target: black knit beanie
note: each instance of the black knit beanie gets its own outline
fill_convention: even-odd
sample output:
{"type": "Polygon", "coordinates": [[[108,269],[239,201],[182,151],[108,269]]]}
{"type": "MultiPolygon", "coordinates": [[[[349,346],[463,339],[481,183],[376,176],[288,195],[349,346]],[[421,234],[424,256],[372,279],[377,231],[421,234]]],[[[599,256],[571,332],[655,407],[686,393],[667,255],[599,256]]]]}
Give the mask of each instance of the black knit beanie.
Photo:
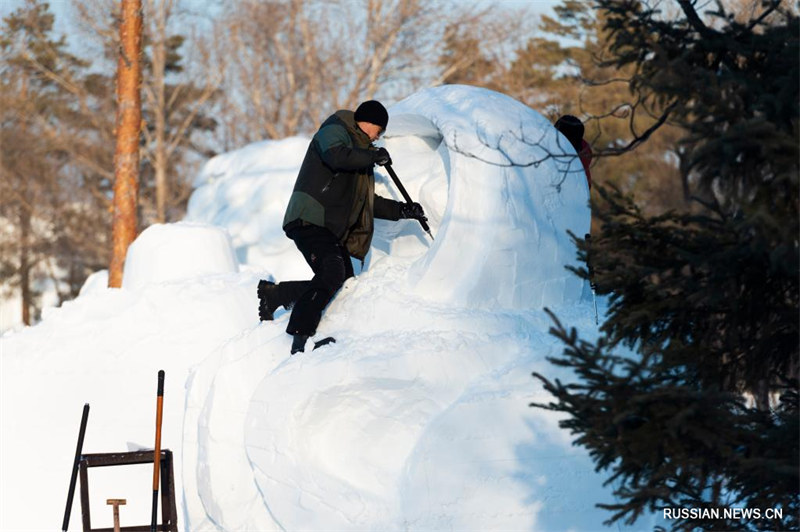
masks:
{"type": "Polygon", "coordinates": [[[385,107],[379,102],[375,100],[371,100],[363,102],[359,105],[355,112],[355,120],[358,122],[366,122],[377,125],[384,129],[385,129],[388,123],[388,113],[385,107]]]}
{"type": "Polygon", "coordinates": [[[584,126],[578,118],[572,115],[564,115],[559,118],[555,124],[556,129],[566,136],[577,152],[581,151],[581,145],[584,133],[584,126]]]}

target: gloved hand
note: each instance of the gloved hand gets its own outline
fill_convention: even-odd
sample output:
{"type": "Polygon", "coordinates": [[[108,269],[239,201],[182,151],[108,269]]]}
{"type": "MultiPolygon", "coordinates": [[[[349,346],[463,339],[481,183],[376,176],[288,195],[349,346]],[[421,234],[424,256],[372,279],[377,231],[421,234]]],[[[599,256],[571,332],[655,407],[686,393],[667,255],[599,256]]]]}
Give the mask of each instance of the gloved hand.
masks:
{"type": "Polygon", "coordinates": [[[405,203],[401,204],[400,211],[400,219],[414,219],[422,221],[427,221],[424,211],[422,207],[419,203],[414,202],[412,203],[405,203]]]}
{"type": "Polygon", "coordinates": [[[381,147],[376,150],[374,154],[374,164],[381,165],[379,166],[384,166],[388,164],[392,164],[390,156],[388,152],[385,148],[381,147]]]}

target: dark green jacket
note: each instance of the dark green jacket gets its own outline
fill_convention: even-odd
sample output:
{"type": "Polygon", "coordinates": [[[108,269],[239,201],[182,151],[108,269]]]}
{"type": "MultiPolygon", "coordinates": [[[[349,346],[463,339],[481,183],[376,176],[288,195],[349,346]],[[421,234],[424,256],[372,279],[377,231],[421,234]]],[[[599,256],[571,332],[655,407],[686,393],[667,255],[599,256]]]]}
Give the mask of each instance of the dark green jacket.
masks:
{"type": "Polygon", "coordinates": [[[353,257],[363,260],[369,250],[374,228],[374,217],[398,221],[401,203],[375,195],[373,170],[375,151],[367,135],[357,125],[352,111],[340,110],[326,120],[312,139],[299,172],[283,221],[283,229],[305,223],[327,228],[339,239],[353,257]]]}

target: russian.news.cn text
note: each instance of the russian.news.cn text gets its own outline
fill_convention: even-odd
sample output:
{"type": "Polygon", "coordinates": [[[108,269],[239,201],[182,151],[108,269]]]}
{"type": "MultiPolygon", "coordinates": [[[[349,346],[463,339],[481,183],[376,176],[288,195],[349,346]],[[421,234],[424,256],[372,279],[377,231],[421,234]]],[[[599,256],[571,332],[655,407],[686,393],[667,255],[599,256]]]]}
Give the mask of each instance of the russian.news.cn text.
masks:
{"type": "Polygon", "coordinates": [[[720,519],[743,520],[747,521],[764,519],[771,520],[782,520],[783,516],[783,509],[779,508],[769,508],[765,509],[757,508],[663,508],[662,513],[663,519],[720,519]]]}

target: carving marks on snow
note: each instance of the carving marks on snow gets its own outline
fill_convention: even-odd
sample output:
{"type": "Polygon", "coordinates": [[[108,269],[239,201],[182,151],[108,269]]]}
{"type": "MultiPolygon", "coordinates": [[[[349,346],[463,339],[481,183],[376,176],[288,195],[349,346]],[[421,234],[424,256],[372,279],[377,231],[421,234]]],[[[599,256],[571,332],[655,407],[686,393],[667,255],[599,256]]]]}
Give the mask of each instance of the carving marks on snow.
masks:
{"type": "Polygon", "coordinates": [[[391,108],[401,116],[423,115],[440,131],[447,149],[448,173],[447,206],[437,231],[437,240],[412,269],[411,276],[417,296],[472,308],[528,308],[580,300],[583,282],[576,277],[566,278],[564,266],[576,264],[576,251],[566,232],[582,234],[588,231],[590,218],[585,177],[571,171],[578,158],[559,156],[564,150],[558,146],[558,132],[542,115],[507,96],[474,87],[448,86],[421,91],[391,108]],[[557,284],[563,291],[554,295],[553,289],[557,284]]]}
{"type": "Polygon", "coordinates": [[[403,113],[392,113],[385,135],[386,139],[399,137],[410,136],[418,137],[424,139],[431,150],[437,150],[443,139],[442,135],[437,126],[428,118],[419,114],[403,113]]]}

